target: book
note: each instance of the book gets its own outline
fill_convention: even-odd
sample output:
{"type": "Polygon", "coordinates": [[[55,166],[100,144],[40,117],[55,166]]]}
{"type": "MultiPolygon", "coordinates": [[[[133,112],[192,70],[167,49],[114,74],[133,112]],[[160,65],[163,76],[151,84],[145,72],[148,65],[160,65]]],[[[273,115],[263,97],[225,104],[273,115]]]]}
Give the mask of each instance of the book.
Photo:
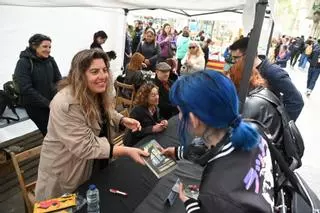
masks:
{"type": "Polygon", "coordinates": [[[144,160],[149,169],[155,174],[157,178],[160,178],[164,176],[172,171],[176,168],[177,164],[174,160],[163,155],[161,152],[162,147],[160,145],[156,140],[151,140],[151,141],[141,146],[142,149],[150,154],[149,157],[144,158],[144,160]]]}
{"type": "Polygon", "coordinates": [[[72,194],[64,196],[61,197],[43,201],[35,203],[33,213],[47,213],[51,212],[60,213],[66,213],[73,212],[72,208],[76,206],[76,194],[72,194]]]}
{"type": "MultiPolygon", "coordinates": [[[[197,184],[186,184],[188,185],[184,185],[184,192],[186,196],[190,198],[197,199],[199,195],[199,185],[197,184]]],[[[178,178],[175,184],[172,188],[172,191],[177,192],[175,193],[179,194],[179,189],[180,179],[178,178]]]]}

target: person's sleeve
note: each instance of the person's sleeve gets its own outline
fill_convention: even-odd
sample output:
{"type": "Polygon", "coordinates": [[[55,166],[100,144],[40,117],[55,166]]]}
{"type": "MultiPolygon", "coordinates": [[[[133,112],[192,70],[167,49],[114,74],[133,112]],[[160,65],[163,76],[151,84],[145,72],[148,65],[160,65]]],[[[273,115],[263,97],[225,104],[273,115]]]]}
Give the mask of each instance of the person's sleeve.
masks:
{"type": "Polygon", "coordinates": [[[199,201],[191,198],[189,199],[184,203],[185,207],[187,213],[199,213],[203,212],[201,210],[199,201]]]}
{"type": "MultiPolygon", "coordinates": [[[[137,137],[143,137],[148,135],[153,134],[152,128],[154,127],[152,126],[145,126],[147,127],[142,127],[140,131],[132,132],[133,135],[137,137]]],[[[138,108],[134,108],[131,113],[130,116],[132,118],[139,121],[142,126],[141,122],[142,116],[146,116],[144,115],[140,112],[139,112],[138,108]]]]}
{"type": "Polygon", "coordinates": [[[159,105],[158,106],[160,110],[161,108],[161,111],[170,112],[176,112],[177,110],[177,108],[173,105],[171,103],[164,101],[159,101],[159,105]]]}
{"type": "Polygon", "coordinates": [[[278,56],[277,55],[276,61],[279,63],[283,63],[287,61],[290,57],[288,59],[286,55],[286,57],[282,59],[278,56]]]}
{"type": "Polygon", "coordinates": [[[166,41],[166,39],[162,36],[160,35],[158,38],[158,43],[160,46],[161,47],[162,47],[168,44],[170,41],[166,41]]]}
{"type": "Polygon", "coordinates": [[[61,103],[53,101],[51,104],[51,108],[50,119],[51,125],[49,131],[54,131],[56,135],[58,135],[60,140],[71,153],[79,158],[84,159],[90,159],[109,158],[112,154],[112,150],[106,137],[100,137],[96,136],[91,128],[86,124],[88,123],[85,118],[81,110],[79,105],[70,105],[67,103],[61,103]]]}
{"type": "Polygon", "coordinates": [[[160,58],[160,47],[157,43],[155,47],[155,55],[154,55],[150,58],[149,59],[151,63],[152,64],[156,64],[156,61],[157,63],[159,56],[160,58]]]}
{"type": "Polygon", "coordinates": [[[52,58],[52,63],[54,71],[54,81],[55,83],[59,82],[62,78],[62,77],[57,64],[55,60],[53,59],[52,58]]]}
{"type": "Polygon", "coordinates": [[[192,68],[196,70],[200,70],[204,69],[205,64],[205,60],[203,55],[202,57],[201,55],[197,58],[197,62],[196,63],[192,65],[192,68]]]}
{"type": "Polygon", "coordinates": [[[17,63],[14,74],[18,84],[21,95],[24,96],[24,102],[26,102],[31,105],[41,107],[48,108],[50,103],[50,101],[45,97],[41,95],[38,91],[33,88],[32,83],[31,63],[26,59],[20,59],[17,63]]]}
{"type": "MultiPolygon", "coordinates": [[[[270,85],[274,94],[277,90],[278,91],[283,94],[283,102],[286,110],[290,118],[295,121],[297,119],[301,112],[304,105],[304,102],[300,92],[297,89],[291,80],[289,76],[283,69],[279,68],[277,70],[275,69],[270,72],[265,72],[265,77],[270,85]]],[[[278,96],[281,94],[275,94],[278,96]]]]}
{"type": "Polygon", "coordinates": [[[138,52],[142,54],[142,46],[140,41],[136,50],[136,52],[138,52]]]}
{"type": "Polygon", "coordinates": [[[186,62],[188,57],[188,53],[186,53],[186,54],[182,60],[181,59],[181,63],[183,66],[186,62]]]}
{"type": "Polygon", "coordinates": [[[221,196],[220,196],[213,194],[200,194],[199,198],[198,199],[200,200],[190,199],[192,198],[189,199],[184,203],[186,210],[187,213],[205,213],[228,212],[241,213],[245,213],[245,211],[238,205],[231,200],[229,198],[228,200],[221,196]]]}
{"type": "Polygon", "coordinates": [[[176,160],[180,160],[185,159],[184,156],[184,146],[176,146],[174,152],[175,152],[175,156],[176,160]]]}

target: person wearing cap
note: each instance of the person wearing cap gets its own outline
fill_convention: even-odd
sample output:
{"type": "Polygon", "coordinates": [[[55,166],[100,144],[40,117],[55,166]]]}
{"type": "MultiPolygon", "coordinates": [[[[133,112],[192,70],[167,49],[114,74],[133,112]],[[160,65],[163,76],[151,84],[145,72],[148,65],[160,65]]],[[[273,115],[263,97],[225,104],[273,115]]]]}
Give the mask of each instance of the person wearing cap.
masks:
{"type": "Polygon", "coordinates": [[[44,136],[46,135],[50,109],[49,108],[49,104],[57,92],[56,87],[57,82],[61,80],[61,75],[56,62],[53,57],[50,56],[51,48],[51,38],[45,35],[39,34],[34,34],[29,40],[29,45],[25,50],[20,53],[20,58],[16,65],[14,75],[14,81],[17,85],[19,90],[21,103],[25,108],[30,118],[36,125],[44,136]]]}
{"type": "Polygon", "coordinates": [[[150,27],[146,29],[146,30],[144,33],[144,40],[140,42],[137,48],[137,52],[141,53],[144,57],[145,57],[144,62],[147,66],[147,67],[143,69],[147,70],[150,70],[155,71],[155,67],[159,57],[160,53],[160,48],[159,44],[156,43],[156,34],[154,29],[150,27]]]}
{"type": "Polygon", "coordinates": [[[178,109],[173,105],[171,103],[169,99],[169,92],[173,82],[169,79],[171,68],[166,62],[160,62],[156,67],[156,77],[154,81],[155,85],[157,85],[159,89],[159,105],[158,105],[160,116],[161,117],[168,120],[168,119],[177,114],[178,114],[178,109]]]}

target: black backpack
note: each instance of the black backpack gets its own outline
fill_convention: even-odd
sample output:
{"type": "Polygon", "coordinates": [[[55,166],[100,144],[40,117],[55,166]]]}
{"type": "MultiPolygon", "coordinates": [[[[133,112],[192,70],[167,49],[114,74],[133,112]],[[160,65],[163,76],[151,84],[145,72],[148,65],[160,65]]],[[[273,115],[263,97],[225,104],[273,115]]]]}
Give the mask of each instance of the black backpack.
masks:
{"type": "MultiPolygon", "coordinates": [[[[7,82],[6,84],[10,84],[10,90],[12,87],[12,91],[10,91],[10,93],[14,93],[13,95],[17,97],[17,104],[20,105],[21,105],[20,89],[19,86],[18,82],[14,73],[12,76],[12,81],[7,82]]],[[[31,67],[30,72],[32,74],[34,69],[34,65],[32,60],[33,59],[29,58],[30,66],[31,67]]],[[[6,90],[6,88],[3,89],[6,90]]]]}
{"type": "Polygon", "coordinates": [[[274,185],[275,212],[292,213],[311,213],[320,212],[320,200],[314,192],[309,186],[306,182],[298,173],[288,166],[288,164],[283,156],[273,143],[272,138],[267,128],[260,122],[256,120],[250,119],[244,119],[244,120],[253,124],[263,138],[267,141],[271,156],[273,167],[273,174],[275,186],[274,185]]]}
{"type": "Polygon", "coordinates": [[[257,93],[251,95],[254,97],[258,97],[263,99],[267,101],[273,105],[277,110],[281,117],[282,122],[283,134],[283,153],[286,160],[290,166],[291,169],[293,170],[300,167],[302,164],[301,159],[303,155],[304,151],[304,142],[302,137],[294,121],[290,119],[285,109],[282,101],[278,97],[268,90],[264,89],[257,93]]]}
{"type": "Polygon", "coordinates": [[[11,121],[19,121],[20,119],[20,118],[16,111],[15,106],[14,100],[12,96],[4,91],[5,90],[0,90],[0,119],[4,119],[7,120],[8,124],[11,121]],[[6,107],[7,107],[15,114],[16,118],[9,117],[7,116],[3,116],[4,110],[5,112],[6,107]]]}

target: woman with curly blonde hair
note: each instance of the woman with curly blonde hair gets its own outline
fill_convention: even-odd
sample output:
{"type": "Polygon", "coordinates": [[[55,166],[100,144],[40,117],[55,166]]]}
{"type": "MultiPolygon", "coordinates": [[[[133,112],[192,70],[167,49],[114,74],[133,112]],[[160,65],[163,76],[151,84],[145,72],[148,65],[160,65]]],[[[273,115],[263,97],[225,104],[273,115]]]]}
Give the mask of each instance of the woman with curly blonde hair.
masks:
{"type": "MultiPolygon", "coordinates": [[[[81,51],[75,55],[72,61],[70,71],[67,78],[60,82],[60,86],[59,91],[50,104],[51,109],[48,126],[48,132],[43,142],[40,158],[36,188],[36,200],[38,201],[60,196],[65,193],[72,193],[81,184],[88,180],[92,172],[94,159],[107,159],[120,156],[129,156],[137,162],[143,164],[142,156],[146,156],[149,154],[139,149],[111,145],[111,126],[123,125],[133,131],[139,131],[141,127],[139,122],[133,119],[124,117],[111,109],[111,82],[112,78],[109,69],[109,60],[107,55],[101,50],[95,49],[81,51]]],[[[100,161],[95,161],[95,165],[99,165],[100,161]]]]}
{"type": "Polygon", "coordinates": [[[151,134],[155,134],[161,132],[166,129],[168,125],[168,121],[160,119],[158,106],[159,102],[159,98],[158,87],[154,84],[149,82],[142,85],[138,91],[135,101],[136,106],[135,107],[130,114],[130,117],[139,121],[141,125],[141,132],[135,132],[127,129],[124,139],[124,144],[128,146],[132,146],[136,144],[140,140],[144,137],[151,134]]]}
{"type": "Polygon", "coordinates": [[[141,71],[143,67],[147,67],[146,66],[144,63],[145,57],[140,53],[137,52],[133,54],[129,63],[127,67],[126,75],[125,76],[124,83],[132,85],[134,85],[136,90],[138,90],[140,86],[144,83],[143,76],[142,72],[141,71]]]}
{"type": "Polygon", "coordinates": [[[196,41],[191,41],[189,44],[189,49],[187,53],[181,62],[182,65],[181,70],[181,74],[190,74],[199,71],[203,70],[205,67],[205,61],[204,54],[201,47],[200,47],[199,43],[195,42],[196,41]]]}

